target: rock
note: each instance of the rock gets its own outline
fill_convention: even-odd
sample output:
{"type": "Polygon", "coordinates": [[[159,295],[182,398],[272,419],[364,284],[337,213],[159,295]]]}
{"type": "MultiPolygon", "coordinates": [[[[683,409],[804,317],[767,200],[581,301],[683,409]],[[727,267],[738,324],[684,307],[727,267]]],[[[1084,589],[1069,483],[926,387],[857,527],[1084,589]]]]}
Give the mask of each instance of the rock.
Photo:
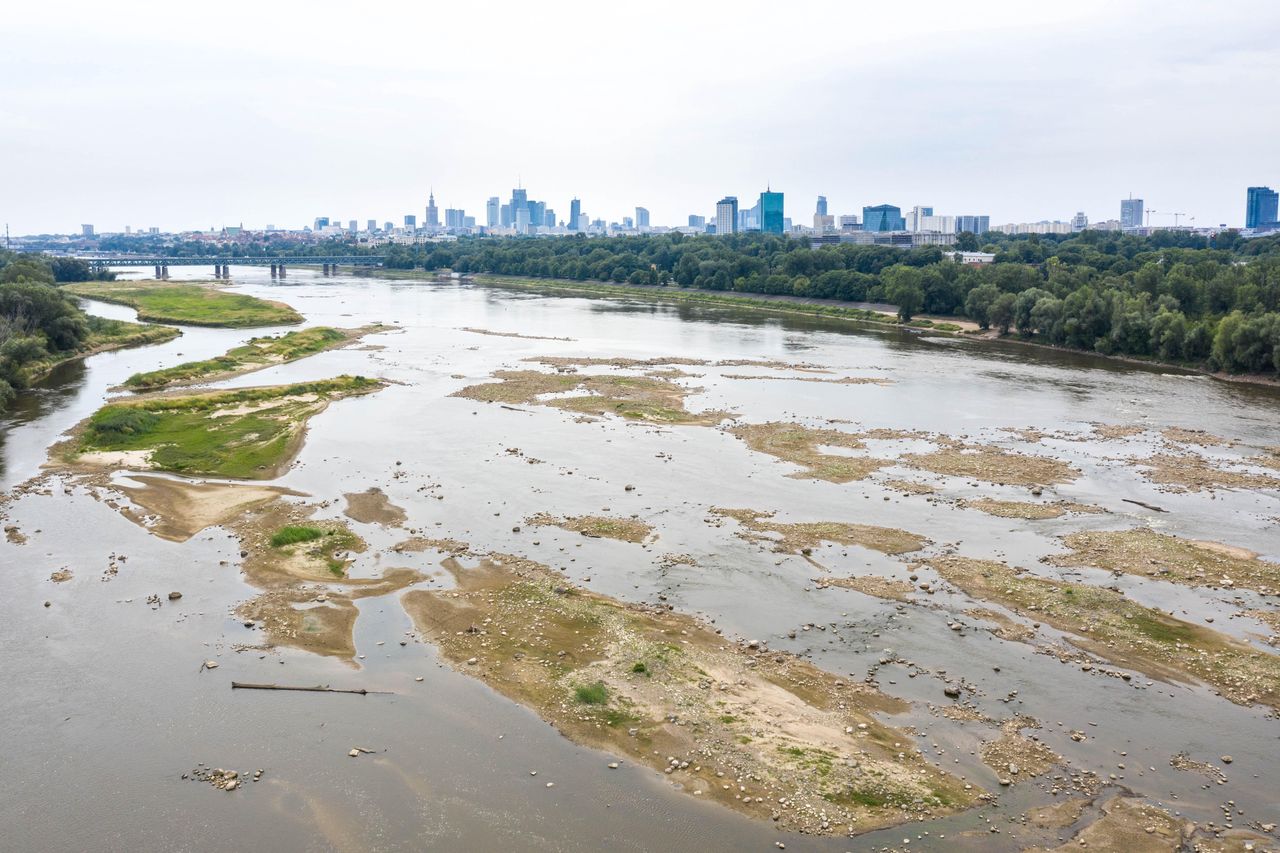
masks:
{"type": "Polygon", "coordinates": [[[620,763],[616,762],[611,762],[607,765],[609,769],[618,769],[620,763]]]}
{"type": "Polygon", "coordinates": [[[347,753],[351,757],[357,757],[361,754],[360,750],[353,748],[347,753]]]}
{"type": "Polygon", "coordinates": [[[233,779],[226,783],[223,790],[230,791],[235,790],[239,785],[239,781],[233,778],[233,779]]]}
{"type": "Polygon", "coordinates": [[[47,600],[43,602],[43,606],[46,608],[50,608],[51,606],[51,601],[47,600]]]}
{"type": "Polygon", "coordinates": [[[1233,761],[1233,757],[1230,755],[1224,755],[1219,758],[1225,764],[1231,764],[1233,761]]]}
{"type": "Polygon", "coordinates": [[[182,598],[182,593],[178,591],[173,591],[168,594],[168,600],[174,601],[178,600],[182,598]]]}
{"type": "Polygon", "coordinates": [[[210,669],[210,670],[218,668],[219,665],[218,662],[211,660],[206,660],[203,665],[205,669],[210,669]]]}
{"type": "Polygon", "coordinates": [[[944,695],[950,698],[959,698],[961,695],[961,691],[959,687],[951,684],[944,686],[944,695]]]}
{"type": "Polygon", "coordinates": [[[476,665],[478,662],[478,658],[472,657],[467,660],[467,664],[472,665],[476,665]]]}

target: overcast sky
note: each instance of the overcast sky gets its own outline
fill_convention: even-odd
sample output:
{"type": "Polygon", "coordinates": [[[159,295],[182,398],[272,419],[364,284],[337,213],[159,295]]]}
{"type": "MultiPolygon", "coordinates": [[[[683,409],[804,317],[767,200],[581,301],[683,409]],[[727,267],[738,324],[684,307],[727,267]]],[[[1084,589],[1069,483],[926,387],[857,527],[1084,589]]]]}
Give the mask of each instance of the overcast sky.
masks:
{"type": "Polygon", "coordinates": [[[482,221],[486,198],[509,195],[517,180],[564,217],[575,193],[590,216],[618,220],[643,204],[656,224],[683,224],[689,213],[712,214],[715,200],[731,193],[750,206],[767,183],[786,194],[786,215],[808,223],[818,194],[827,195],[832,213],[859,212],[864,204],[932,205],[938,214],[990,214],[993,223],[1065,218],[1082,209],[1094,220],[1118,217],[1119,200],[1131,192],[1157,211],[1185,212],[1198,224],[1243,224],[1246,186],[1280,182],[1280,1],[1074,0],[1068,2],[754,3],[353,2],[10,3],[0,15],[0,214],[16,234],[153,226],[168,230],[228,225],[301,227],[318,215],[383,222],[421,211],[433,186],[439,207],[462,207],[482,221]]]}

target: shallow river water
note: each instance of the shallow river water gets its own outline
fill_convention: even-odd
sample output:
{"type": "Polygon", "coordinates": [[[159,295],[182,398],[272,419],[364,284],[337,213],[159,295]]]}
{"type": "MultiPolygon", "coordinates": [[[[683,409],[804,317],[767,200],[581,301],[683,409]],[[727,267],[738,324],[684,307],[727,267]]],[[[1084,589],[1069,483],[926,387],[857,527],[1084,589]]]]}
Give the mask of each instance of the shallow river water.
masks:
{"type": "MultiPolygon", "coordinates": [[[[858,547],[821,546],[807,561],[742,541],[733,522],[708,523],[711,506],[778,511],[778,521],[851,521],[913,531],[970,556],[1001,558],[1053,576],[1039,558],[1062,550],[1061,533],[1149,524],[1169,533],[1232,544],[1280,561],[1280,495],[1273,491],[1165,492],[1115,461],[1116,448],[1088,440],[1028,442],[1002,428],[1088,433],[1090,422],[1203,429],[1251,448],[1280,445],[1280,392],[1014,345],[986,344],[743,309],[582,298],[510,289],[290,272],[287,283],[272,283],[264,269],[232,267],[234,290],[289,303],[313,325],[352,327],[381,320],[391,328],[358,344],[220,383],[229,388],[361,373],[393,381],[379,393],[337,402],[311,421],[299,458],[277,483],[331,504],[317,516],[340,518],[343,494],[379,486],[415,527],[565,569],[572,581],[626,601],[666,602],[737,636],[809,656],[821,668],[862,679],[873,666],[881,690],[913,702],[913,711],[886,721],[917,730],[917,746],[941,766],[1001,795],[998,805],[849,839],[789,835],[678,791],[665,776],[569,742],[531,712],[438,661],[429,643],[398,644],[413,627],[394,596],[360,600],[355,664],[293,650],[235,651],[261,639],[230,612],[254,593],[237,572],[238,542],[216,527],[180,544],[159,539],[83,489],[54,479],[48,493],[25,490],[0,508],[28,541],[1,543],[0,639],[5,687],[0,696],[0,850],[771,850],[779,840],[790,850],[1016,850],[1025,844],[1016,817],[1051,798],[1034,784],[1000,790],[996,775],[975,757],[980,731],[929,712],[944,702],[941,680],[877,664],[888,652],[971,684],[986,715],[1036,717],[1041,739],[1079,769],[1196,821],[1221,820],[1226,800],[1242,811],[1238,825],[1280,821],[1280,723],[1264,707],[1242,708],[1199,686],[1104,677],[980,630],[954,631],[947,626],[974,603],[943,593],[908,606],[810,582],[815,576],[887,573],[896,560],[858,547]],[[893,383],[850,385],[729,378],[769,371],[691,367],[689,408],[733,411],[743,423],[828,420],[971,436],[1068,460],[1085,474],[1053,494],[1109,511],[1040,521],[997,518],[954,504],[967,496],[1018,497],[1018,490],[939,477],[941,501],[900,494],[875,478],[843,484],[786,477],[796,469],[715,428],[575,420],[573,413],[539,406],[509,408],[449,396],[529,357],[553,355],[797,361],[893,383]],[[656,528],[658,540],[645,547],[545,527],[536,538],[512,529],[537,513],[637,515],[656,528]],[[265,771],[263,779],[231,794],[181,778],[199,764],[265,771]],[[230,690],[231,680],[364,687],[393,693],[363,696],[230,690]],[[1232,754],[1226,785],[1169,766],[1180,751],[1201,762],[1232,754]],[[184,595],[155,609],[144,602],[173,589],[184,595]],[[104,575],[111,554],[128,556],[116,575],[104,575]],[[569,340],[480,335],[465,328],[569,340]],[[505,451],[515,447],[547,464],[531,465],[505,451]],[[74,578],[55,585],[49,575],[66,567],[74,578]],[[672,553],[692,556],[692,565],[661,560],[672,553]],[[1156,514],[1125,498],[1166,508],[1156,514]],[[353,760],[353,746],[377,751],[353,760]]],[[[50,444],[98,407],[129,374],[221,353],[264,330],[187,329],[172,343],[100,355],[62,368],[0,418],[0,486],[8,490],[39,474],[50,444]]],[[[1193,622],[1217,615],[1216,627],[1273,654],[1261,625],[1235,615],[1234,594],[1078,572],[1193,622]]],[[[373,546],[354,571],[375,574],[400,532],[351,523],[373,546]]],[[[132,310],[94,302],[92,312],[128,319],[132,310]]],[[[393,563],[431,571],[427,554],[393,563]]]]}

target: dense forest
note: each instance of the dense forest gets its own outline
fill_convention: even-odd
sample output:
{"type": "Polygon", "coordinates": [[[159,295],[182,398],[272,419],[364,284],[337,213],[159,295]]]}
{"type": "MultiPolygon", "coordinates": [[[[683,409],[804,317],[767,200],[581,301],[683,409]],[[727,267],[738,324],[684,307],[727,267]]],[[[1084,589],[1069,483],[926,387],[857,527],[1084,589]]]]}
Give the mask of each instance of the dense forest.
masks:
{"type": "Polygon", "coordinates": [[[454,242],[387,247],[387,266],[693,288],[754,294],[781,294],[813,298],[892,303],[903,321],[922,314],[966,317],[999,333],[1071,348],[1154,359],[1237,373],[1274,373],[1280,364],[1280,236],[1242,240],[1235,231],[1225,232],[1213,240],[1177,231],[1141,237],[1101,231],[1086,231],[1073,235],[960,235],[963,245],[995,254],[994,263],[972,266],[956,262],[954,252],[935,247],[911,249],[849,244],[811,248],[806,240],[753,234],[721,238],[672,234],[604,239],[569,237],[554,239],[465,239],[454,242]]]}
{"type": "Polygon", "coordinates": [[[22,255],[0,251],[0,410],[4,407],[18,390],[27,386],[34,371],[56,359],[77,353],[85,347],[100,319],[87,316],[78,308],[76,300],[56,287],[58,282],[85,280],[91,277],[88,265],[75,259],[46,257],[42,255],[22,255]]]}

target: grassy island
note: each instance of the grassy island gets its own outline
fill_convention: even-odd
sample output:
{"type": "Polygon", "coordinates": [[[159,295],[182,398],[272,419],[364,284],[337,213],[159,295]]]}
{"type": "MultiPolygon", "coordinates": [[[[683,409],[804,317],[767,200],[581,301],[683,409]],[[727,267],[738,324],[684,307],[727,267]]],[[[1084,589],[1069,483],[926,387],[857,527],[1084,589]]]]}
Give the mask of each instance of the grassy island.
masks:
{"type": "Polygon", "coordinates": [[[303,317],[287,305],[243,294],[228,293],[208,283],[175,283],[159,281],[126,281],[122,282],[84,282],[66,286],[64,290],[79,296],[130,306],[136,309],[140,320],[185,325],[238,328],[293,324],[302,322],[303,317]]]}

